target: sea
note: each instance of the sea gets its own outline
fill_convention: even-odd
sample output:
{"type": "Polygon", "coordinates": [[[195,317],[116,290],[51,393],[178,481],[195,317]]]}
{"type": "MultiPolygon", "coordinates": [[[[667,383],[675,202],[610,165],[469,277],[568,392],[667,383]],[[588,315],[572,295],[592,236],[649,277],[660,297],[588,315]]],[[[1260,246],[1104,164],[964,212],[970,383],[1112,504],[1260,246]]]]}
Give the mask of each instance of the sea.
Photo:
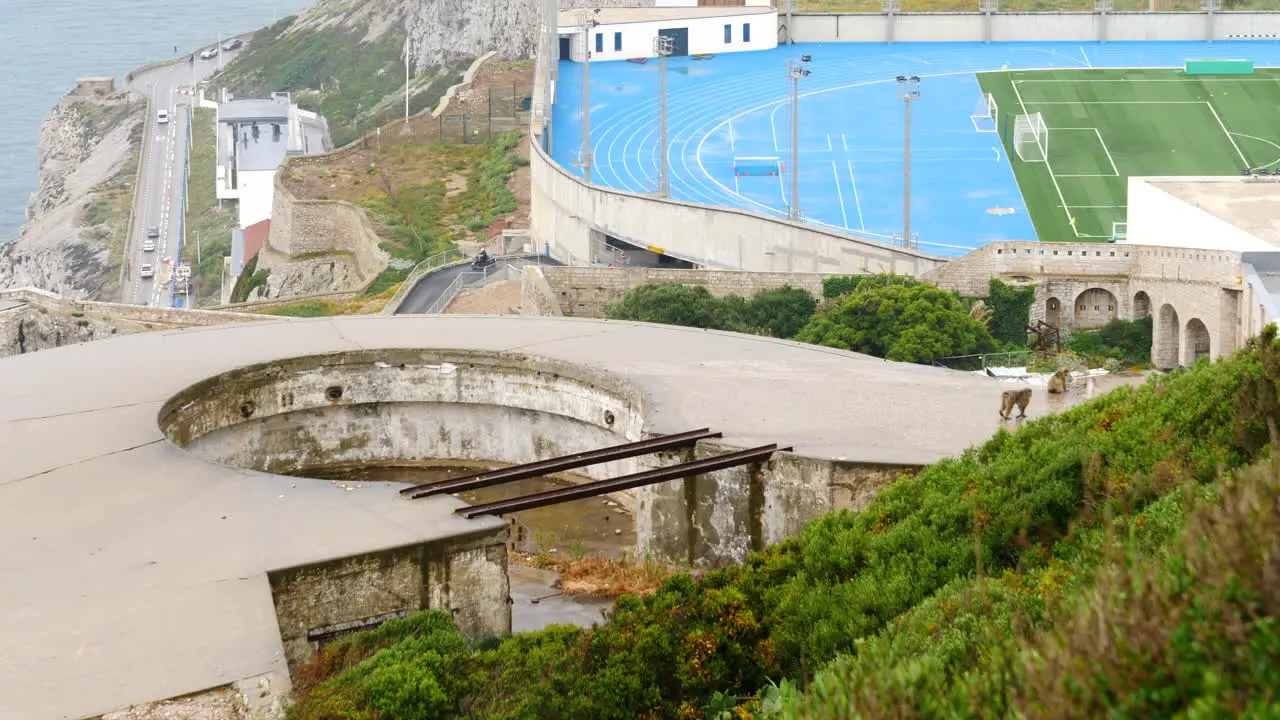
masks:
{"type": "Polygon", "coordinates": [[[312,0],[0,0],[0,169],[0,244],[16,237],[24,223],[26,203],[37,185],[36,148],[40,124],[59,97],[73,88],[77,77],[114,75],[121,86],[125,74],[138,66],[175,56],[174,47],[183,55],[216,42],[218,37],[251,31],[306,8],[312,0]]]}

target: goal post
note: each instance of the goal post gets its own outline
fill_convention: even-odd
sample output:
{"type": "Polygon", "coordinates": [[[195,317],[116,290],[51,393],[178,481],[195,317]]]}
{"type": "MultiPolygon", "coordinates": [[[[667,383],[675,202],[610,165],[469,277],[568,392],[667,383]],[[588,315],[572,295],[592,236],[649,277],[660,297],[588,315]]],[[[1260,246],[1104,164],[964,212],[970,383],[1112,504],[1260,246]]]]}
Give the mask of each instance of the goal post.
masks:
{"type": "Polygon", "coordinates": [[[1013,145],[1018,158],[1024,162],[1047,162],[1049,149],[1048,144],[1049,140],[1048,131],[1041,114],[1037,113],[1018,115],[1015,119],[1013,137],[1013,145]]]}
{"type": "Polygon", "coordinates": [[[997,102],[992,94],[986,93],[977,103],[971,116],[971,121],[976,131],[982,133],[997,133],[997,120],[999,113],[997,102]]]}

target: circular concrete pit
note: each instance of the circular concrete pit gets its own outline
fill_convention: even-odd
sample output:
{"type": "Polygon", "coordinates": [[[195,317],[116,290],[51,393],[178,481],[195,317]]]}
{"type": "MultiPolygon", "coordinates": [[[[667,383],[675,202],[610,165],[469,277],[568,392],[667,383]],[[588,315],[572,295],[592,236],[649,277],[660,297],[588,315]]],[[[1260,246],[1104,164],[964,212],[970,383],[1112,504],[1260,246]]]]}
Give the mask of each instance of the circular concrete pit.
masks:
{"type": "MultiPolygon", "coordinates": [[[[330,318],[220,326],[122,337],[0,360],[0,570],[8,581],[0,587],[0,717],[41,718],[80,717],[265,676],[283,691],[291,664],[313,651],[317,638],[415,606],[450,608],[463,631],[479,635],[510,626],[503,519],[453,515],[462,502],[446,495],[408,502],[392,484],[373,483],[351,492],[328,481],[283,476],[316,465],[452,458],[511,464],[704,426],[724,433],[721,446],[744,448],[775,442],[795,449],[760,466],[635,491],[639,542],[660,551],[729,561],[796,531],[805,519],[834,507],[859,505],[898,470],[956,454],[995,431],[1001,384],[990,379],[776,340],[672,327],[560,318],[438,316],[330,318]]],[[[722,449],[705,442],[685,456],[714,454],[722,449]]],[[[1037,392],[1028,414],[1043,414],[1045,398],[1037,392]]],[[[625,467],[592,469],[610,477],[625,467]]]]}

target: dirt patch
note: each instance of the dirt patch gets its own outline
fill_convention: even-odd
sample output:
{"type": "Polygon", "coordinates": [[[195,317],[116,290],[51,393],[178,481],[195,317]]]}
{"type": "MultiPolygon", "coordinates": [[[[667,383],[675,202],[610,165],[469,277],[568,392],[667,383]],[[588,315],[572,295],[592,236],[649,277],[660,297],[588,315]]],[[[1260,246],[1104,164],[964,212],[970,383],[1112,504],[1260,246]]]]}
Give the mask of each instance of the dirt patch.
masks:
{"type": "Polygon", "coordinates": [[[564,594],[614,598],[627,594],[646,595],[659,587],[677,568],[649,560],[638,562],[628,557],[618,558],[590,557],[572,558],[557,558],[550,555],[525,553],[512,550],[509,555],[511,563],[556,571],[560,575],[554,586],[564,594]]]}
{"type": "Polygon", "coordinates": [[[444,312],[452,314],[518,315],[521,302],[521,283],[507,280],[494,283],[484,287],[463,291],[448,305],[444,312]]]}
{"type": "Polygon", "coordinates": [[[515,111],[520,110],[520,100],[530,95],[533,82],[534,61],[506,61],[490,60],[481,66],[469,86],[458,91],[447,107],[445,114],[466,114],[477,120],[490,117],[514,117],[515,111]]]}

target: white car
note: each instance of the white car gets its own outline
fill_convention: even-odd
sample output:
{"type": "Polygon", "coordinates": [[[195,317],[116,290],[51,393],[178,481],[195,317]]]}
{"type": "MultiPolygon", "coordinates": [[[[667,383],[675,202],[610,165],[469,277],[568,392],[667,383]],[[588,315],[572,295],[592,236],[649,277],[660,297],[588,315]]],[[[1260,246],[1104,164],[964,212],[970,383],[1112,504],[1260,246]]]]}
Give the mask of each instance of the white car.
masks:
{"type": "Polygon", "coordinates": [[[169,115],[167,109],[160,109],[157,113],[157,122],[160,124],[167,124],[169,121],[169,115]]]}
{"type": "Polygon", "coordinates": [[[150,278],[154,276],[154,267],[150,264],[143,264],[140,268],[139,274],[140,278],[150,278]]]}
{"type": "Polygon", "coordinates": [[[200,53],[200,58],[206,60],[211,59],[217,56],[219,52],[219,49],[217,45],[208,48],[204,50],[200,53]]]}
{"type": "Polygon", "coordinates": [[[149,239],[143,242],[142,248],[144,252],[151,252],[155,251],[156,247],[155,242],[149,239]]]}

